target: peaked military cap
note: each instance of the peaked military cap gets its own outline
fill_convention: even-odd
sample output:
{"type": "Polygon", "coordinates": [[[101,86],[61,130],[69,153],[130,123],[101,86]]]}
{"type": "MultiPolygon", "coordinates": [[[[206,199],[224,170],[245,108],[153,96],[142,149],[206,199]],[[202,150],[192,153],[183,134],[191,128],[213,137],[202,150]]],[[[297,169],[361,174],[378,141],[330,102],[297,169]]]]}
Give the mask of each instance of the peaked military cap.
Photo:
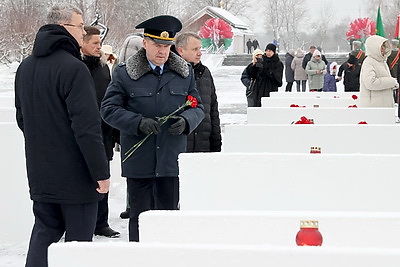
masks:
{"type": "Polygon", "coordinates": [[[160,15],[162,16],[157,16],[147,20],[139,24],[135,28],[137,29],[144,28],[144,37],[148,37],[152,39],[156,43],[172,45],[175,38],[176,33],[182,29],[182,24],[180,20],[175,17],[167,15],[160,15]]]}

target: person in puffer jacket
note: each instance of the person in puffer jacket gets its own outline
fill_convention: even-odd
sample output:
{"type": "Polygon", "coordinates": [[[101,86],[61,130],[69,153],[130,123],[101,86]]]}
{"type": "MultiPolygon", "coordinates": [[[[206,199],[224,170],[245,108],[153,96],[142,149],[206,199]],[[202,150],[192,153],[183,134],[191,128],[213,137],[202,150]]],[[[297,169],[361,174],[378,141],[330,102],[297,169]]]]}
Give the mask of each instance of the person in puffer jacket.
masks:
{"type": "Polygon", "coordinates": [[[389,68],[386,61],[391,52],[391,47],[388,39],[375,35],[374,35],[367,38],[365,45],[366,49],[366,57],[361,68],[360,79],[360,94],[359,107],[394,107],[393,91],[399,87],[397,80],[391,76],[389,68]]]}
{"type": "Polygon", "coordinates": [[[324,84],[323,91],[326,92],[336,92],[337,90],[336,82],[338,82],[338,79],[336,79],[337,67],[337,63],[335,62],[329,62],[326,69],[327,71],[327,72],[324,77],[324,84]]]}

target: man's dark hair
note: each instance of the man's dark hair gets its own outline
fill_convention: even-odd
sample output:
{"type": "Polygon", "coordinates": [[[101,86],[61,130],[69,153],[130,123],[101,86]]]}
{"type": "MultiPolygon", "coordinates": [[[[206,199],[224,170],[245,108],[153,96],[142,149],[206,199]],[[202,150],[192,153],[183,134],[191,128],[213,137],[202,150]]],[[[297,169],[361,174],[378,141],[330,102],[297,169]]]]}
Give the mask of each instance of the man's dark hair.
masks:
{"type": "Polygon", "coordinates": [[[97,28],[93,26],[84,26],[84,30],[85,30],[87,34],[84,36],[83,40],[86,42],[88,42],[93,35],[100,35],[100,30],[97,28]]]}

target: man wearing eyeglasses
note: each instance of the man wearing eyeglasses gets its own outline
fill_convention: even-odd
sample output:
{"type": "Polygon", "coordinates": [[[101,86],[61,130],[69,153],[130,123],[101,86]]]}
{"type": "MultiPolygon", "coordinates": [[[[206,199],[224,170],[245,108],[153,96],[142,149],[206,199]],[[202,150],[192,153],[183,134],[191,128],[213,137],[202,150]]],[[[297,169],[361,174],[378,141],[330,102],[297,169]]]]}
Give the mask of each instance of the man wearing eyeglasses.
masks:
{"type": "Polygon", "coordinates": [[[109,170],[101,133],[101,122],[97,105],[93,81],[89,71],[81,59],[80,49],[84,34],[82,12],[73,6],[64,5],[51,8],[47,18],[48,23],[40,28],[35,39],[32,55],[22,61],[15,78],[15,101],[17,122],[25,137],[25,142],[27,173],[35,220],[31,236],[25,267],[48,267],[47,252],[50,243],[58,242],[65,233],[65,241],[91,241],[95,227],[98,202],[109,189],[109,170]]]}

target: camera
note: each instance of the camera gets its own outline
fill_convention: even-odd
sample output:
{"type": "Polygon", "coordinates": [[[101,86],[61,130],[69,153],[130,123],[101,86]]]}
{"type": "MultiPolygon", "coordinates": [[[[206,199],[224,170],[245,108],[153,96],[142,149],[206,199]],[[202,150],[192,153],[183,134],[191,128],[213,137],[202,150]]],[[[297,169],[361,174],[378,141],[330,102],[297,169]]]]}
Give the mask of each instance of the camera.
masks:
{"type": "Polygon", "coordinates": [[[257,58],[257,63],[262,63],[263,61],[263,59],[261,58],[257,58]]]}

